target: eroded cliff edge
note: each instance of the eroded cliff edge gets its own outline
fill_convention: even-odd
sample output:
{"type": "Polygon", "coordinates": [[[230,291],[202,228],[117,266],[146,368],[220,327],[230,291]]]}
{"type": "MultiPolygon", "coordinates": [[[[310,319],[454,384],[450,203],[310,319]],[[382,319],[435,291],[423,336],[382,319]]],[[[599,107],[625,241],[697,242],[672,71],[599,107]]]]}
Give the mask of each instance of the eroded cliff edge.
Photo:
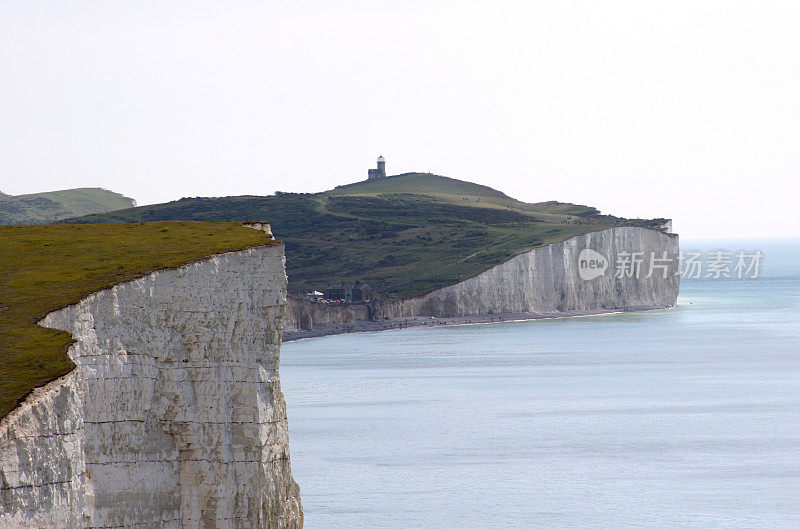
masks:
{"type": "Polygon", "coordinates": [[[564,241],[532,249],[467,280],[439,289],[420,297],[403,300],[382,300],[376,303],[339,309],[342,321],[336,322],[336,307],[289,299],[289,316],[284,323],[285,340],[317,334],[329,334],[351,330],[372,330],[400,325],[407,319],[424,317],[449,318],[479,317],[491,315],[503,315],[516,318],[530,318],[669,308],[676,304],[679,288],[679,236],[669,232],[672,226],[668,223],[660,229],[633,227],[619,227],[577,236],[564,241]],[[592,250],[607,260],[605,273],[591,279],[583,279],[579,272],[581,251],[592,250]],[[369,313],[370,323],[351,319],[360,311],[369,313]],[[625,263],[638,262],[638,271],[625,263]]]}
{"type": "Polygon", "coordinates": [[[0,528],[36,527],[85,528],[154,527],[160,528],[239,527],[301,528],[302,520],[299,491],[290,471],[286,412],[278,374],[281,326],[285,309],[286,287],[283,246],[273,245],[219,255],[175,269],[160,271],[94,294],[69,307],[49,314],[40,324],[70,332],[76,341],[67,353],[77,366],[71,373],[37,390],[0,422],[0,528]]]}

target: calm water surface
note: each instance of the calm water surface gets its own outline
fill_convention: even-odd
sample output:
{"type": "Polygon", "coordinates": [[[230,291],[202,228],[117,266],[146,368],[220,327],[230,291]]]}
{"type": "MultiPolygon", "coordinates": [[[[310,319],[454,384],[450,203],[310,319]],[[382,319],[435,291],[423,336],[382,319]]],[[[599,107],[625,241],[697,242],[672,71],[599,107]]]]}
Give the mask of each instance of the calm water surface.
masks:
{"type": "Polygon", "coordinates": [[[765,528],[800,528],[800,263],[797,242],[753,243],[742,249],[763,248],[765,276],[757,280],[683,281],[679,308],[666,311],[553,320],[392,331],[337,336],[287,343],[282,350],[281,376],[289,413],[293,473],[300,484],[307,529],[352,528],[624,528],[628,527],[765,528]]]}

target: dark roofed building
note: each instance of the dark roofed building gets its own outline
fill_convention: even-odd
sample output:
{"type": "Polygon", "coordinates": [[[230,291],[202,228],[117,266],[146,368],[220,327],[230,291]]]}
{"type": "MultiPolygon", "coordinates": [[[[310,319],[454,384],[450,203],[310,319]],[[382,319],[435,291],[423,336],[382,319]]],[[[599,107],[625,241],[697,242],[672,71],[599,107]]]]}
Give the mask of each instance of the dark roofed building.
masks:
{"type": "Polygon", "coordinates": [[[385,159],[383,156],[379,156],[377,160],[377,168],[368,170],[368,180],[376,180],[386,178],[385,159]]]}
{"type": "Polygon", "coordinates": [[[373,299],[373,290],[368,284],[357,281],[354,283],[346,283],[334,285],[330,285],[325,291],[325,298],[329,300],[346,301],[367,301],[373,299]]]}

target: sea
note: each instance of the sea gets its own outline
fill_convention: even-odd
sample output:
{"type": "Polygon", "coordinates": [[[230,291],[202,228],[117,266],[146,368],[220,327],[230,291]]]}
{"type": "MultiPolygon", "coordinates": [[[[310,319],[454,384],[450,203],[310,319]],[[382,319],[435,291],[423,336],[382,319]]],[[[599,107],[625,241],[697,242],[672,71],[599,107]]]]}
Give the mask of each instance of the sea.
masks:
{"type": "Polygon", "coordinates": [[[332,336],[289,342],[282,347],[281,377],[288,410],[293,475],[300,486],[306,529],[413,528],[800,528],[800,239],[682,241],[684,251],[697,251],[707,258],[720,249],[735,262],[738,251],[761,252],[758,277],[683,277],[678,306],[668,310],[557,319],[409,329],[332,336]]]}

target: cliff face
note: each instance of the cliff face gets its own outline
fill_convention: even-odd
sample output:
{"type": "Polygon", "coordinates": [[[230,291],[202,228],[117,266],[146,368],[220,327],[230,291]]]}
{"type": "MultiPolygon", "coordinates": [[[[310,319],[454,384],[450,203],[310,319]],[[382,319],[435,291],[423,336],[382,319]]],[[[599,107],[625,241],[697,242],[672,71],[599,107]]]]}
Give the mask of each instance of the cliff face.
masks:
{"type": "Polygon", "coordinates": [[[577,236],[562,242],[540,247],[519,255],[472,278],[413,299],[379,304],[378,317],[436,316],[441,317],[507,313],[541,315],[621,310],[644,310],[670,307],[676,303],[679,287],[679,236],[657,230],[634,227],[622,227],[577,236]],[[583,279],[579,271],[580,261],[586,248],[606,259],[607,268],[603,274],[591,279],[583,279]],[[640,260],[639,273],[626,263],[640,260]]]}
{"type": "Polygon", "coordinates": [[[283,326],[284,330],[310,330],[317,327],[340,323],[350,323],[371,318],[369,308],[366,304],[324,304],[307,301],[289,297],[287,301],[287,308],[283,326]]]}
{"type": "Polygon", "coordinates": [[[176,269],[164,270],[96,293],[71,306],[49,314],[40,324],[70,332],[76,341],[68,352],[77,367],[69,374],[36,391],[0,422],[0,528],[38,527],[69,528],[151,527],[156,528],[303,527],[299,491],[290,473],[286,412],[278,374],[281,324],[285,308],[286,279],[282,246],[269,246],[220,255],[176,269]]]}
{"type": "MultiPolygon", "coordinates": [[[[671,221],[658,230],[636,227],[615,228],[574,237],[565,241],[530,250],[467,280],[439,289],[421,297],[404,300],[382,300],[369,306],[361,304],[364,319],[370,316],[376,320],[435,316],[439,318],[509,314],[527,317],[589,314],[622,310],[641,310],[665,308],[675,305],[679,289],[679,240],[677,235],[669,233],[671,221]],[[580,275],[581,259],[587,267],[592,258],[596,265],[606,264],[604,272],[587,280],[580,275]],[[640,262],[636,271],[635,262],[640,262]]],[[[341,332],[341,328],[333,325],[342,314],[333,311],[337,306],[290,300],[295,317],[286,319],[284,329],[292,339],[298,330],[325,326],[330,333],[341,332]]],[[[346,314],[349,319],[357,315],[354,307],[349,307],[346,314]]],[[[378,330],[373,326],[364,326],[364,330],[378,330]]],[[[590,276],[591,268],[583,271],[590,276]]]]}

